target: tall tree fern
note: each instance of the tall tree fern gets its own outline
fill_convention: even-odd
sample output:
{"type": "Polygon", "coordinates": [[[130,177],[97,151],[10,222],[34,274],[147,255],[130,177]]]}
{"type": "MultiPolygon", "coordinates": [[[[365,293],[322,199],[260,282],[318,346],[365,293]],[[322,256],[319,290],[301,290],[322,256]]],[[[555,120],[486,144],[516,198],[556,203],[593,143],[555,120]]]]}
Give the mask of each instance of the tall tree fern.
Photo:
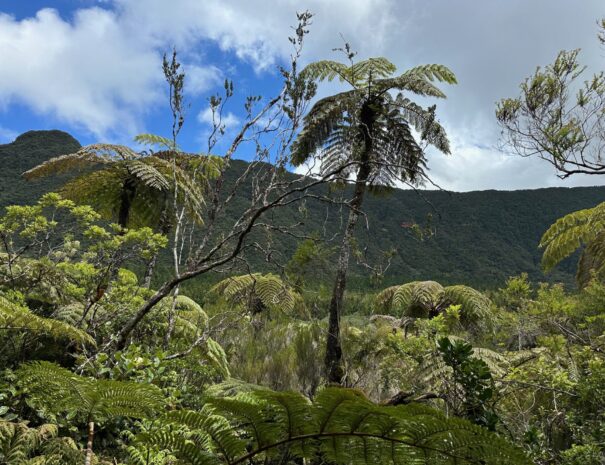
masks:
{"type": "MultiPolygon", "coordinates": [[[[149,154],[136,152],[128,147],[114,144],[93,144],[81,148],[78,152],[57,157],[48,160],[24,173],[25,178],[30,180],[66,172],[77,173],[76,177],[61,187],[61,194],[67,198],[91,205],[107,218],[115,221],[123,227],[128,227],[159,224],[163,211],[171,206],[170,195],[176,195],[179,204],[186,206],[191,217],[200,221],[204,195],[203,185],[200,181],[209,170],[201,168],[203,164],[214,164],[212,160],[171,150],[164,150],[149,154]],[[193,172],[199,174],[198,179],[194,179],[193,172]]],[[[150,142],[149,137],[141,140],[150,142]]]]}
{"type": "Polygon", "coordinates": [[[332,61],[321,61],[310,64],[301,72],[301,76],[321,81],[336,79],[349,86],[348,90],[317,101],[304,120],[304,127],[292,147],[292,164],[301,165],[313,158],[317,158],[323,172],[340,171],[340,180],[355,176],[355,186],[353,196],[349,203],[349,217],[343,236],[329,311],[329,325],[325,363],[328,381],[340,383],[343,378],[340,320],[352,239],[354,231],[367,188],[389,186],[399,181],[415,185],[425,178],[424,168],[426,161],[424,149],[429,143],[444,153],[449,153],[449,144],[444,129],[435,119],[434,106],[426,109],[409,99],[407,93],[428,97],[445,98],[444,94],[433,82],[456,83],[455,75],[443,65],[427,65],[416,67],[396,76],[396,66],[383,57],[373,58],[355,63],[347,44],[346,51],[350,65],[332,61]],[[420,134],[420,142],[414,136],[414,129],[420,134]]]}

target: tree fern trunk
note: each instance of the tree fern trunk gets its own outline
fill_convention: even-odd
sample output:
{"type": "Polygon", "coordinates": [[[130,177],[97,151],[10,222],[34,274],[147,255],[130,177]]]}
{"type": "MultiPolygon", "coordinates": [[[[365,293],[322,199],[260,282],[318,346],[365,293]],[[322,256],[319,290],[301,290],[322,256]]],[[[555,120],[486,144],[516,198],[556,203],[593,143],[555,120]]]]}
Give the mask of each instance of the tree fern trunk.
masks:
{"type": "Polygon", "coordinates": [[[364,181],[357,181],[355,188],[355,194],[351,202],[349,216],[347,224],[341,245],[337,267],[337,271],[331,300],[329,310],[329,323],[326,348],[325,365],[328,382],[341,384],[344,376],[344,372],[342,364],[342,353],[340,333],[340,320],[349,264],[351,243],[353,238],[354,230],[358,220],[359,214],[359,210],[363,202],[366,186],[364,181]]]}
{"type": "Polygon", "coordinates": [[[122,228],[126,228],[128,224],[130,212],[136,191],[136,187],[135,180],[129,177],[124,181],[122,188],[119,208],[118,215],[118,223],[122,228]]]}
{"type": "Polygon", "coordinates": [[[375,121],[375,114],[370,104],[366,102],[361,109],[359,127],[363,142],[363,152],[360,158],[360,163],[357,174],[354,195],[349,205],[350,209],[348,221],[344,234],[340,250],[335,281],[329,309],[329,323],[326,348],[325,367],[328,382],[341,384],[345,375],[342,360],[342,352],[340,332],[340,320],[349,264],[351,244],[371,171],[370,157],[373,149],[372,129],[375,121]]]}
{"type": "Polygon", "coordinates": [[[94,422],[89,420],[88,425],[88,435],[86,452],[85,461],[85,465],[91,465],[92,461],[93,450],[94,428],[94,422]]]}

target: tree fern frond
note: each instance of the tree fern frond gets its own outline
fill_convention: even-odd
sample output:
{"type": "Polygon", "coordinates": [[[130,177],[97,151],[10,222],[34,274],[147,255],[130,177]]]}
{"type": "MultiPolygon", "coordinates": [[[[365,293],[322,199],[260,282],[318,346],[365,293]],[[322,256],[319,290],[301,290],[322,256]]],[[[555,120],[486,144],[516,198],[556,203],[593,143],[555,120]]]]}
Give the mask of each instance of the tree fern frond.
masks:
{"type": "Polygon", "coordinates": [[[24,387],[34,396],[37,402],[50,407],[56,412],[71,411],[76,410],[97,421],[120,416],[136,418],[142,418],[157,410],[163,405],[164,397],[160,389],[155,386],[137,383],[111,380],[96,380],[76,375],[68,370],[50,362],[31,362],[20,366],[16,373],[20,384],[24,387]]]}
{"type": "Polygon", "coordinates": [[[461,305],[460,319],[463,326],[468,329],[473,327],[483,322],[489,321],[491,316],[491,301],[484,295],[478,291],[467,286],[459,285],[444,287],[433,281],[425,281],[423,282],[413,282],[387,288],[376,296],[376,305],[384,312],[392,315],[419,318],[426,318],[433,317],[444,311],[451,305],[461,305]]]}
{"type": "Polygon", "coordinates": [[[479,321],[484,320],[491,316],[491,301],[482,293],[470,287],[461,285],[450,286],[445,288],[443,298],[447,304],[456,305],[461,305],[461,319],[463,324],[475,323],[479,321]]]}
{"type": "Polygon", "coordinates": [[[266,308],[271,310],[282,311],[290,314],[294,309],[297,303],[301,301],[300,296],[277,276],[270,274],[263,275],[258,273],[229,277],[213,286],[211,292],[222,295],[228,301],[235,305],[239,305],[245,307],[249,311],[257,313],[266,308]]]}
{"type": "Polygon", "coordinates": [[[153,165],[142,160],[130,160],[125,162],[125,166],[129,173],[140,181],[144,185],[150,188],[160,191],[168,191],[170,187],[168,179],[157,169],[153,165]]]}
{"type": "Polygon", "coordinates": [[[28,463],[28,459],[38,453],[47,442],[51,442],[58,434],[58,426],[51,424],[45,424],[37,428],[31,428],[25,423],[17,423],[0,420],[0,463],[11,465],[23,464],[28,463]]]}
{"type": "Polygon", "coordinates": [[[140,134],[134,137],[134,141],[142,145],[153,147],[158,147],[163,150],[176,151],[180,151],[180,149],[174,144],[173,140],[159,135],[151,134],[140,134]]]}
{"type": "MultiPolygon", "coordinates": [[[[465,420],[450,418],[435,410],[421,405],[383,406],[372,403],[358,391],[341,388],[324,388],[311,403],[300,394],[265,391],[216,400],[210,399],[207,406],[214,413],[176,412],[169,414],[170,420],[207,433],[213,443],[199,452],[199,463],[206,465],[220,463],[231,465],[238,465],[263,456],[268,457],[285,446],[293,457],[318,459],[338,464],[364,465],[417,463],[422,464],[529,464],[523,453],[500,437],[465,420]]],[[[173,448],[176,456],[186,457],[185,442],[176,435],[162,443],[173,448]]],[[[159,441],[157,437],[141,437],[142,441],[159,441]]]]}
{"type": "Polygon", "coordinates": [[[377,294],[374,301],[376,306],[379,310],[378,313],[388,313],[392,310],[393,306],[393,299],[395,292],[399,289],[399,285],[391,286],[383,290],[377,294]]]}
{"type": "Polygon", "coordinates": [[[544,249],[542,260],[542,265],[545,271],[549,271],[583,245],[586,246],[582,254],[578,265],[577,280],[580,286],[584,288],[590,280],[593,271],[599,274],[605,270],[605,202],[592,208],[576,211],[558,219],[542,236],[539,247],[544,249]]]}
{"type": "Polygon", "coordinates": [[[375,79],[384,78],[393,74],[396,70],[396,66],[386,58],[382,57],[374,57],[353,64],[350,68],[350,75],[354,77],[356,83],[361,82],[365,84],[367,83],[369,78],[375,79]]]}
{"type": "Polygon", "coordinates": [[[329,60],[323,60],[314,62],[306,66],[300,73],[300,77],[306,79],[323,81],[324,80],[332,81],[334,78],[338,78],[341,82],[346,81],[351,83],[351,76],[349,67],[341,63],[329,60]]]}
{"type": "Polygon", "coordinates": [[[226,353],[221,345],[213,339],[209,337],[206,341],[203,357],[211,363],[221,374],[225,378],[230,378],[230,371],[229,364],[226,353]]]}
{"type": "Polygon", "coordinates": [[[58,157],[52,158],[33,168],[25,172],[23,176],[29,180],[67,172],[71,171],[75,171],[101,164],[106,164],[114,162],[117,160],[129,160],[137,158],[139,155],[126,146],[111,144],[92,144],[81,148],[77,153],[62,155],[58,157]]]}
{"type": "Polygon", "coordinates": [[[34,314],[26,308],[10,301],[4,297],[0,295],[0,332],[5,331],[29,331],[37,333],[45,334],[57,340],[68,340],[81,345],[95,346],[95,342],[93,338],[85,332],[75,327],[68,323],[50,318],[46,318],[40,317],[34,314]]]}
{"type": "Polygon", "coordinates": [[[354,108],[355,103],[354,99],[357,95],[357,91],[348,91],[324,98],[315,103],[304,119],[304,126],[294,143],[292,147],[292,162],[296,167],[302,164],[318,150],[325,145],[329,138],[339,128],[343,125],[347,114],[351,112],[354,108]]]}

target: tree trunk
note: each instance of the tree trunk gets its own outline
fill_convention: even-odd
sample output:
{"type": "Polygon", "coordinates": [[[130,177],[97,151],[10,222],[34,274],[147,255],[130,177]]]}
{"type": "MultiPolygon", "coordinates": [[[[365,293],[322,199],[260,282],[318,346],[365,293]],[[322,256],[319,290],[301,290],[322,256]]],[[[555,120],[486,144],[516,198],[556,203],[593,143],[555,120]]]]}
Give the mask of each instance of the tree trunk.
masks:
{"type": "Polygon", "coordinates": [[[165,350],[168,349],[171,338],[175,328],[176,320],[176,308],[177,300],[179,293],[179,286],[177,285],[174,289],[169,311],[168,316],[168,321],[167,330],[164,336],[163,341],[163,346],[165,350]]]}
{"type": "Polygon", "coordinates": [[[342,364],[342,353],[340,333],[340,319],[344,294],[346,285],[347,274],[350,255],[350,249],[354,231],[359,215],[359,209],[362,205],[366,187],[365,181],[357,181],[355,188],[355,194],[351,202],[348,221],[341,245],[339,256],[335,281],[329,309],[329,325],[327,339],[325,361],[325,366],[328,382],[341,384],[344,376],[344,372],[342,364]]]}
{"type": "MultiPolygon", "coordinates": [[[[151,257],[147,264],[147,265],[143,280],[143,287],[148,289],[151,287],[151,283],[157,262],[159,251],[151,257]]],[[[168,210],[165,204],[160,216],[159,223],[159,232],[163,235],[167,236],[171,229],[171,225],[168,216],[168,210]]]]}
{"type": "Polygon", "coordinates": [[[89,420],[88,425],[88,435],[86,452],[85,461],[85,465],[91,465],[93,452],[94,427],[94,422],[89,420]]]}
{"type": "Polygon", "coordinates": [[[120,204],[118,214],[118,223],[122,228],[126,228],[128,224],[130,212],[136,191],[136,187],[135,180],[129,177],[124,181],[121,192],[120,204]]]}
{"type": "Polygon", "coordinates": [[[350,249],[355,227],[357,222],[372,168],[370,158],[373,149],[372,130],[376,115],[367,101],[360,111],[360,122],[359,127],[364,143],[363,153],[360,158],[360,162],[355,185],[354,195],[349,205],[350,209],[348,221],[344,234],[340,250],[335,281],[329,309],[329,323],[326,347],[325,365],[327,380],[331,383],[342,384],[345,373],[342,362],[342,352],[340,332],[340,320],[345,289],[350,255],[350,249]]]}

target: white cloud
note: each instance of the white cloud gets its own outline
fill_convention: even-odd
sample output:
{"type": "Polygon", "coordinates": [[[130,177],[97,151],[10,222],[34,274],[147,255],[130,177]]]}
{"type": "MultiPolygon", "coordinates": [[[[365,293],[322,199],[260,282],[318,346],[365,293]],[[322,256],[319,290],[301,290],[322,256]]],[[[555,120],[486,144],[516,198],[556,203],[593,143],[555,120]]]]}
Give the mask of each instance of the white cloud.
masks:
{"type": "MultiPolygon", "coordinates": [[[[226,132],[240,125],[241,119],[231,112],[226,112],[228,113],[222,115],[221,123],[224,127],[226,132]]],[[[213,122],[213,117],[211,109],[207,107],[198,114],[198,121],[212,128],[213,122]]],[[[215,118],[218,124],[218,113],[215,118]]]]}
{"type": "Polygon", "coordinates": [[[312,57],[323,56],[333,48],[342,45],[338,34],[342,33],[347,39],[358,41],[362,53],[380,47],[388,31],[395,27],[400,27],[390,13],[395,0],[309,0],[304,3],[294,0],[232,0],[228,2],[221,0],[174,0],[170,2],[163,0],[114,0],[124,21],[138,24],[137,32],[159,43],[171,41],[179,48],[186,47],[202,38],[214,40],[223,50],[232,51],[241,59],[249,61],[260,71],[272,67],[278,58],[287,58],[292,50],[287,37],[293,34],[291,26],[296,24],[295,12],[307,9],[316,14],[306,49],[312,57]]]}
{"type": "Polygon", "coordinates": [[[19,21],[7,15],[0,15],[0,53],[3,63],[0,69],[0,101],[4,107],[13,102],[24,103],[40,114],[50,114],[65,122],[78,126],[82,126],[99,136],[120,127],[132,134],[140,123],[136,117],[157,99],[159,56],[135,40],[131,31],[127,31],[121,27],[114,13],[98,8],[77,10],[73,22],[65,22],[54,9],[40,10],[35,17],[19,21]]]}
{"type": "MultiPolygon", "coordinates": [[[[258,73],[273,72],[274,64],[288,57],[291,50],[288,40],[297,10],[308,9],[315,13],[305,49],[305,61],[339,57],[330,50],[342,45],[340,33],[359,51],[359,58],[384,55],[403,69],[420,63],[435,62],[449,65],[457,74],[460,85],[446,89],[449,99],[438,104],[438,114],[452,138],[455,153],[450,159],[431,155],[429,166],[437,182],[454,190],[604,183],[600,179],[575,177],[563,183],[557,179],[549,164],[537,159],[524,160],[503,155],[493,148],[498,139],[493,112],[497,99],[517,94],[518,84],[540,64],[550,63],[559,49],[583,47],[582,59],[595,69],[603,69],[603,51],[597,46],[595,21],[602,13],[602,0],[571,2],[564,0],[507,1],[445,0],[309,0],[303,5],[297,0],[171,0],[107,0],[95,7],[93,0],[85,0],[71,19],[65,19],[52,9],[41,10],[35,17],[21,20],[0,13],[0,111],[14,102],[25,104],[40,114],[49,115],[99,136],[120,133],[131,135],[142,128],[146,113],[157,104],[165,90],[160,70],[161,52],[176,46],[186,66],[188,92],[195,95],[208,91],[225,77],[233,77],[232,72],[219,69],[207,60],[203,50],[210,41],[253,66],[258,73]]],[[[237,114],[227,112],[224,122],[230,127],[240,122],[237,114]]],[[[335,91],[336,85],[321,86],[321,93],[335,91]]],[[[208,113],[201,113],[199,120],[208,125],[208,113]]]]}
{"type": "Polygon", "coordinates": [[[215,66],[210,65],[206,67],[192,64],[184,65],[186,76],[186,87],[188,95],[198,95],[203,93],[220,83],[224,77],[222,71],[215,66]]]}

